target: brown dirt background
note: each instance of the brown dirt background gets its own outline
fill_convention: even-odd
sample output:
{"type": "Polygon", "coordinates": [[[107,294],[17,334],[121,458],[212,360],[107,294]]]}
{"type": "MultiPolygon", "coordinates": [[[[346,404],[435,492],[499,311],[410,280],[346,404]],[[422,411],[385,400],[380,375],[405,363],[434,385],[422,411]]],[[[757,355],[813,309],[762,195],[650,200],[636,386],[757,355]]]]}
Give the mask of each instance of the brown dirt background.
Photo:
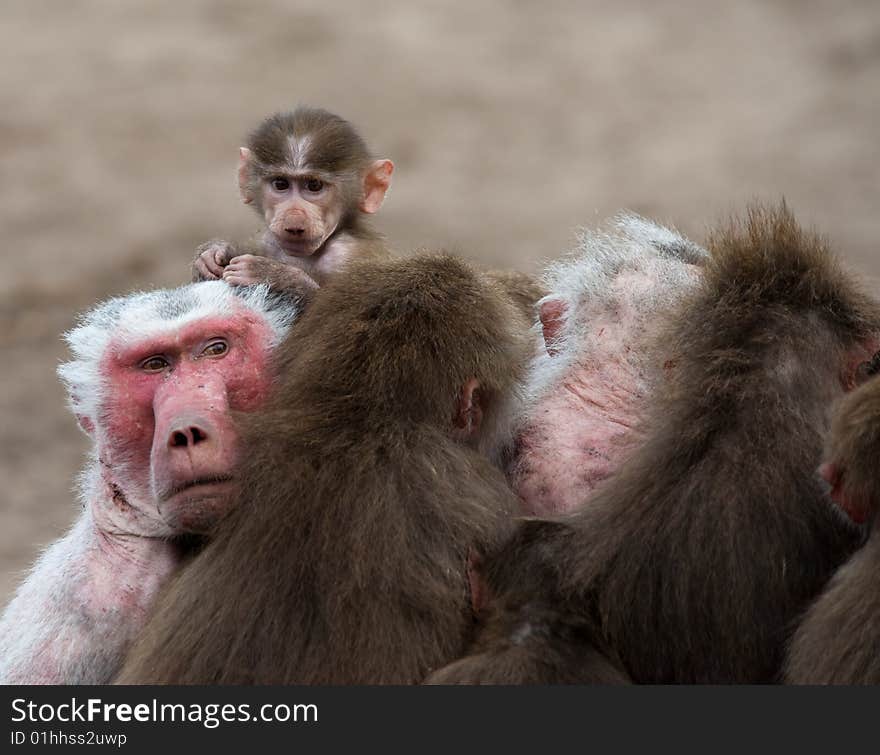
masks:
{"type": "Polygon", "coordinates": [[[707,227],[753,198],[787,198],[802,220],[825,231],[845,258],[864,273],[880,273],[876,239],[880,236],[880,7],[875,0],[807,0],[524,2],[330,2],[84,1],[6,0],[0,13],[0,129],[2,272],[0,279],[0,404],[3,420],[0,430],[0,605],[41,548],[61,534],[77,512],[70,490],[88,444],[67,411],[54,369],[66,354],[58,335],[73,324],[75,314],[110,294],[186,281],[193,248],[210,237],[242,238],[255,229],[255,218],[238,202],[234,164],[240,136],[264,114],[301,102],[325,106],[358,124],[375,150],[396,160],[395,185],[377,221],[399,250],[442,246],[494,265],[533,269],[569,248],[578,226],[593,226],[623,207],[653,216],[701,240],[707,227]]]}

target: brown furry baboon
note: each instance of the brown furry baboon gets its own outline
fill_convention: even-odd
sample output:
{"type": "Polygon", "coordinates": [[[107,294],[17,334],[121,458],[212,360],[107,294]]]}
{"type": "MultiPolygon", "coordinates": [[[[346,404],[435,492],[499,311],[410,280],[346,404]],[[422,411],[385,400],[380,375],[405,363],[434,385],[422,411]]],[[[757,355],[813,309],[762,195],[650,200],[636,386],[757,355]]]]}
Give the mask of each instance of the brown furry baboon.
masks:
{"type": "Polygon", "coordinates": [[[880,310],[838,267],[821,239],[800,229],[784,205],[774,210],[757,208],[710,239],[710,256],[701,282],[685,302],[665,342],[677,359],[654,399],[641,446],[581,509],[554,522],[527,521],[506,546],[483,563],[491,600],[486,629],[472,654],[433,676],[434,682],[606,681],[614,668],[637,682],[772,682],[780,678],[785,645],[797,616],[858,544],[858,534],[831,508],[816,473],[831,405],[852,382],[858,364],[876,352],[880,310]],[[553,672],[555,660],[566,654],[586,658],[592,647],[607,663],[585,663],[577,673],[553,672]]]}
{"type": "Polygon", "coordinates": [[[240,470],[240,500],[202,553],[180,574],[159,604],[118,680],[127,683],[414,683],[462,653],[474,627],[469,566],[476,555],[496,545],[518,503],[493,462],[504,458],[517,408],[517,388],[533,348],[528,333],[511,325],[515,309],[496,281],[449,256],[437,255],[357,265],[327,281],[296,325],[293,337],[278,346],[277,388],[266,409],[241,422],[246,457],[240,470]]]}
{"type": "MultiPolygon", "coordinates": [[[[869,533],[866,545],[838,570],[823,593],[809,610],[794,636],[786,665],[786,681],[799,684],[880,684],[880,532],[877,527],[877,513],[880,502],[880,477],[877,466],[880,455],[880,379],[875,378],[843,400],[833,422],[826,457],[829,461],[820,470],[832,487],[831,496],[854,522],[863,526],[869,533]]],[[[876,363],[868,369],[876,372],[876,363]]]]}

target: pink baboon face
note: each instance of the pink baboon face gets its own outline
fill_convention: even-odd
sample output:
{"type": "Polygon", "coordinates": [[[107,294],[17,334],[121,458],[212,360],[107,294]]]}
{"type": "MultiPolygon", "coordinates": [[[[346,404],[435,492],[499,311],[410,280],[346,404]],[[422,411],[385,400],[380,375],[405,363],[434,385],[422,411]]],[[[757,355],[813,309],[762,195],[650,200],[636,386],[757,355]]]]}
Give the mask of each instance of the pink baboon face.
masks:
{"type": "Polygon", "coordinates": [[[98,441],[100,459],[120,488],[137,493],[128,499],[155,501],[161,519],[175,532],[204,532],[225,512],[235,492],[236,432],[230,415],[231,411],[252,411],[262,403],[269,389],[268,359],[273,335],[266,321],[240,304],[232,315],[204,317],[163,333],[153,334],[136,342],[112,340],[99,367],[107,390],[98,425],[102,431],[98,441]]]}

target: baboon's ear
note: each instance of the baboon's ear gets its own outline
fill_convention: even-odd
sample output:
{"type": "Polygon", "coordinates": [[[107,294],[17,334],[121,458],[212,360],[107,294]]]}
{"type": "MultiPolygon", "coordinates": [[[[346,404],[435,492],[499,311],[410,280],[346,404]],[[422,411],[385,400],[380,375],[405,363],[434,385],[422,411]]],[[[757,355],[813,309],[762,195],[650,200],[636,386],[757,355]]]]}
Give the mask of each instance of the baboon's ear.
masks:
{"type": "Polygon", "coordinates": [[[472,548],[468,551],[468,558],[466,570],[469,584],[472,610],[475,616],[479,615],[486,607],[490,603],[491,597],[487,581],[482,571],[482,556],[472,548]]]}
{"type": "Polygon", "coordinates": [[[251,150],[245,147],[240,147],[239,152],[238,179],[240,194],[243,204],[251,204],[255,198],[252,192],[250,179],[252,158],[251,150]]]}
{"type": "Polygon", "coordinates": [[[359,205],[361,211],[371,214],[377,212],[380,208],[391,183],[391,177],[394,167],[392,161],[384,158],[373,162],[364,175],[362,198],[359,205]]]}
{"type": "Polygon", "coordinates": [[[462,386],[453,422],[455,427],[465,432],[466,436],[470,437],[478,433],[482,423],[484,411],[483,402],[484,398],[477,378],[471,378],[462,386]]]}
{"type": "Polygon", "coordinates": [[[568,313],[568,305],[560,299],[544,299],[539,305],[539,316],[542,326],[542,332],[546,350],[552,356],[558,353],[560,335],[568,313]]]}

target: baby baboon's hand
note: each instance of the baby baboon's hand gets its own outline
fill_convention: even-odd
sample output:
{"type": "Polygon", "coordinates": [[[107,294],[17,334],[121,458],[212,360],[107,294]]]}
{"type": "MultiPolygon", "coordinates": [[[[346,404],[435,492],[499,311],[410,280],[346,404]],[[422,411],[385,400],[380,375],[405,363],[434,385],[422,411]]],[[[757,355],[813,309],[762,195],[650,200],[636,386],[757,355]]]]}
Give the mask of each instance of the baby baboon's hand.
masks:
{"type": "Polygon", "coordinates": [[[212,240],[198,247],[192,268],[192,280],[196,282],[200,281],[221,279],[225,267],[236,254],[236,250],[233,244],[222,240],[212,240]]]}
{"type": "Polygon", "coordinates": [[[222,274],[223,280],[232,285],[252,285],[262,283],[268,284],[271,289],[305,295],[319,287],[316,281],[304,271],[278,260],[250,254],[245,254],[234,257],[225,268],[222,274]]]}

